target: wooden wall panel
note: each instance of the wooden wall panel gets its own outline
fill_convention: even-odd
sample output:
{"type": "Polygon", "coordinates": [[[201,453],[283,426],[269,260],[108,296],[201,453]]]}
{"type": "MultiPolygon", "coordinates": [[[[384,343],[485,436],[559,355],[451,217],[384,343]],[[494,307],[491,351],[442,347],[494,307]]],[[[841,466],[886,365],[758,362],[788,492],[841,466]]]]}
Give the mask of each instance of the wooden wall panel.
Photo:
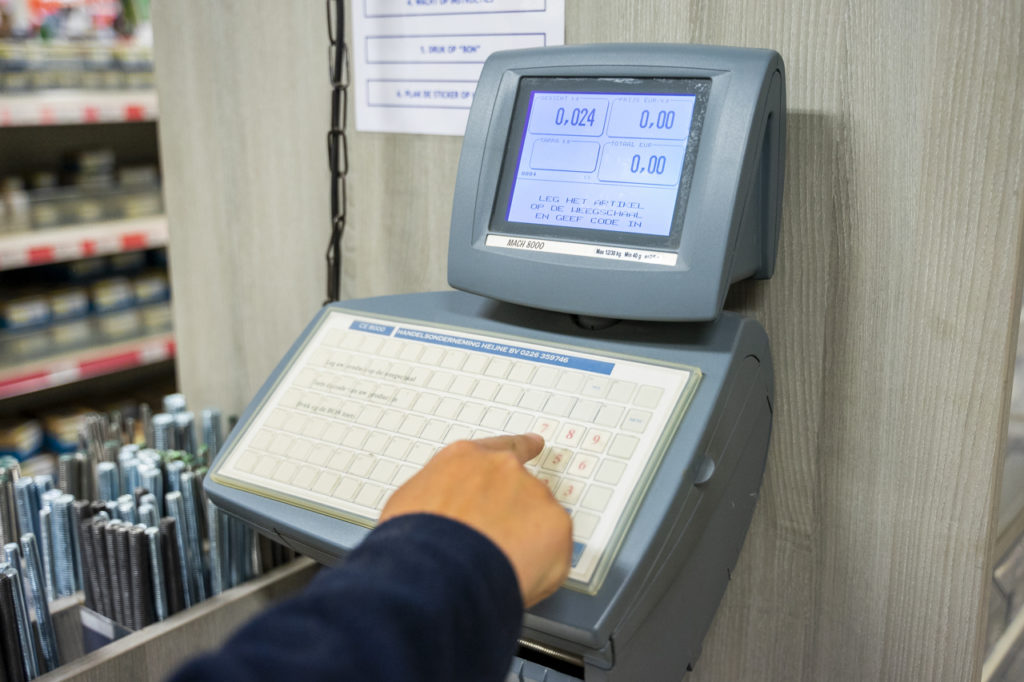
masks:
{"type": "MultiPolygon", "coordinates": [[[[764,489],[747,542],[695,673],[694,680],[963,680],[978,677],[986,587],[1020,293],[1021,237],[1024,230],[1024,4],[865,0],[566,0],[566,42],[672,41],[774,47],[787,61],[790,137],[781,245],[775,278],[736,286],[727,305],[761,319],[772,338],[776,365],[777,413],[764,489]]],[[[172,233],[171,258],[184,390],[230,409],[239,409],[322,299],[327,193],[323,132],[327,126],[326,45],[322,3],[224,2],[213,5],[193,0],[156,5],[162,141],[172,233]]],[[[446,239],[460,138],[353,133],[343,291],[346,298],[444,288],[446,239]]]]}
{"type": "Polygon", "coordinates": [[[330,224],[326,139],[330,109],[324,3],[285,4],[267,1],[230,0],[216,3],[154,2],[160,109],[159,127],[165,199],[171,229],[169,253],[180,383],[196,409],[212,405],[236,414],[251,398],[325,297],[324,259],[330,224]]]}

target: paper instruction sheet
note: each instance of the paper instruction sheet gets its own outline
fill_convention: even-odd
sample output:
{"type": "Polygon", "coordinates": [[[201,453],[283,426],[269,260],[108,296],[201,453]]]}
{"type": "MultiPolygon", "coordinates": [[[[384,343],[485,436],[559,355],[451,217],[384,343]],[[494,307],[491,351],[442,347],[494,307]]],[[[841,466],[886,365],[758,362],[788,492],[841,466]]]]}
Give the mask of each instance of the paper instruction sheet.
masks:
{"type": "Polygon", "coordinates": [[[356,129],[360,131],[455,135],[463,135],[476,85],[483,63],[490,54],[502,50],[564,44],[564,0],[352,0],[353,43],[351,52],[356,129]]]}

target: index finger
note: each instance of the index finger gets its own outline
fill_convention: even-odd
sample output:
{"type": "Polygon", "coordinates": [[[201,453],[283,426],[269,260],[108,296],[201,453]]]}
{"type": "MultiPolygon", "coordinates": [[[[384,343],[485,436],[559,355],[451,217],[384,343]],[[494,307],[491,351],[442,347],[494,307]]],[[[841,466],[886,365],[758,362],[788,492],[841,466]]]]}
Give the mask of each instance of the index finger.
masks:
{"type": "Polygon", "coordinates": [[[495,436],[474,441],[481,446],[493,450],[505,450],[512,451],[520,462],[524,464],[533,459],[541,452],[544,446],[543,436],[533,433],[528,434],[495,436]]]}

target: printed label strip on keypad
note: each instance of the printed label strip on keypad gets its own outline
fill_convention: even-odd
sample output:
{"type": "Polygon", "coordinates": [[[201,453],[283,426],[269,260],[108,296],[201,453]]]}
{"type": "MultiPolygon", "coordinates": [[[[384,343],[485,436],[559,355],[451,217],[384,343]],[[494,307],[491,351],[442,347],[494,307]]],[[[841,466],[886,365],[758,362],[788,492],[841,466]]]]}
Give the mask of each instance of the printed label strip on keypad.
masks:
{"type": "Polygon", "coordinates": [[[372,527],[390,494],[412,476],[444,445],[458,440],[532,431],[545,437],[546,449],[526,467],[548,486],[573,517],[574,551],[569,585],[595,592],[700,376],[696,368],[651,363],[593,353],[583,349],[551,347],[521,339],[501,339],[465,329],[449,329],[334,310],[325,316],[229,451],[219,459],[212,474],[218,482],[372,527]]]}

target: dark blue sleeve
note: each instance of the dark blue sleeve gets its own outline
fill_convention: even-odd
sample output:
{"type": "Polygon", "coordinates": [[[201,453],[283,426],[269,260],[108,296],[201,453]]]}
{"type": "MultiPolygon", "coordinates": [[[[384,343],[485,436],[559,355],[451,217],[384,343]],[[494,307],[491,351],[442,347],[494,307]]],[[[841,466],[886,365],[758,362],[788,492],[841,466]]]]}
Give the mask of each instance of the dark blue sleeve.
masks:
{"type": "Polygon", "coordinates": [[[174,675],[173,681],[212,680],[217,682],[275,680],[499,681],[504,680],[516,647],[523,611],[516,577],[505,555],[486,537],[458,522],[432,515],[412,515],[395,518],[375,529],[341,566],[323,570],[304,592],[262,613],[236,633],[219,651],[203,655],[187,664],[174,675]]]}

